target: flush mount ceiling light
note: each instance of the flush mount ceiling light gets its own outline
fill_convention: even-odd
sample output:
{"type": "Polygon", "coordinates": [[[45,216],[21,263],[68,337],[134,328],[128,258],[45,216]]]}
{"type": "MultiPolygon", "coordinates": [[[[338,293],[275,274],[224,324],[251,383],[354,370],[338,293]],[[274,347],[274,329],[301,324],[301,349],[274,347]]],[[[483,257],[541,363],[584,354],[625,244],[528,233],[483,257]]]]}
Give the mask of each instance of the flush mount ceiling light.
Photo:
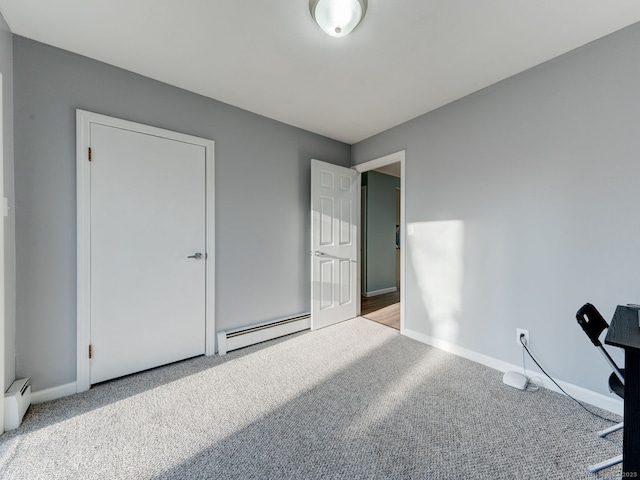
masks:
{"type": "Polygon", "coordinates": [[[366,13],[367,7],[367,0],[310,0],[310,8],[311,14],[322,30],[332,37],[342,37],[348,35],[360,22],[366,13]]]}

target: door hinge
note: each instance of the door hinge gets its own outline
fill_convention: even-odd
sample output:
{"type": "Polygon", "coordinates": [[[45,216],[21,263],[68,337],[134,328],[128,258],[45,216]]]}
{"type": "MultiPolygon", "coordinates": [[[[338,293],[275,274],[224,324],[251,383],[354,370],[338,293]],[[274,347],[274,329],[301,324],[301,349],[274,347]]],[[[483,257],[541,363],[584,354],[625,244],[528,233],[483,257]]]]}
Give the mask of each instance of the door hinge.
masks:
{"type": "Polygon", "coordinates": [[[90,344],[88,348],[89,359],[92,359],[93,357],[93,346],[90,344]]]}
{"type": "Polygon", "coordinates": [[[88,149],[88,161],[92,161],[92,150],[90,146],[88,149]]]}

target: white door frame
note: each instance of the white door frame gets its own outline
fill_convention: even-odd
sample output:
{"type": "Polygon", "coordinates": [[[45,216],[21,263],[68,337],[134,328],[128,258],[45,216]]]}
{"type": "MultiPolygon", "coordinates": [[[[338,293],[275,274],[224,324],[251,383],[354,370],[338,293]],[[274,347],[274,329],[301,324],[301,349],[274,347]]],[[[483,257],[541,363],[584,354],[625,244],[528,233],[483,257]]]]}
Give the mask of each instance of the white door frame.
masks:
{"type": "MultiPolygon", "coordinates": [[[[5,335],[5,281],[5,255],[4,238],[5,218],[6,214],[4,210],[0,214],[0,313],[0,383],[2,386],[2,392],[5,392],[5,356],[6,352],[5,345],[6,340],[5,335]]],[[[4,170],[4,131],[3,116],[4,112],[3,107],[3,77],[0,73],[0,198],[4,203],[4,190],[3,185],[4,178],[3,174],[4,170]]],[[[4,400],[2,400],[0,407],[0,434],[4,433],[5,429],[4,414],[4,400]]]]}
{"type": "MultiPolygon", "coordinates": [[[[405,183],[405,158],[406,150],[397,152],[359,164],[351,167],[360,174],[358,178],[358,186],[360,189],[361,181],[361,174],[365,172],[377,169],[384,166],[400,162],[401,166],[401,172],[400,187],[401,191],[400,234],[401,255],[400,262],[400,277],[400,333],[404,335],[405,325],[405,301],[406,283],[405,274],[406,270],[405,265],[405,255],[406,249],[405,236],[405,198],[406,194],[405,183]]],[[[362,279],[358,277],[357,286],[358,289],[357,294],[361,299],[361,291],[362,279]]],[[[359,230],[362,228],[362,218],[358,220],[359,230]]],[[[360,203],[357,210],[359,216],[362,209],[360,203]]],[[[358,267],[358,274],[360,277],[362,269],[358,267]]],[[[358,235],[358,242],[361,242],[361,235],[358,235]]],[[[360,308],[358,308],[358,315],[362,314],[360,308]]],[[[358,196],[358,202],[361,203],[361,196],[358,196]]],[[[358,255],[360,255],[361,249],[359,244],[358,255]]],[[[364,260],[359,257],[359,261],[364,260]]]]}
{"type": "MultiPolygon", "coordinates": [[[[359,279],[360,283],[360,288],[366,288],[364,281],[367,276],[367,263],[365,254],[366,252],[366,246],[367,210],[368,206],[366,201],[363,201],[363,197],[366,199],[367,191],[368,191],[367,186],[362,186],[361,174],[359,174],[358,183],[359,181],[361,194],[360,197],[360,219],[358,223],[359,229],[359,238],[360,242],[358,255],[359,253],[360,272],[361,278],[359,279]]],[[[362,291],[359,292],[360,298],[360,308],[361,308],[361,295],[362,291]]],[[[358,317],[361,313],[361,309],[358,308],[358,317]]]]}
{"type": "Polygon", "coordinates": [[[209,356],[215,354],[215,222],[214,141],[111,117],[78,109],[76,113],[76,139],[77,155],[76,159],[77,191],[77,370],[76,391],[81,392],[90,389],[90,362],[88,354],[90,339],[90,284],[91,280],[90,263],[91,258],[90,245],[90,164],[88,160],[88,150],[90,146],[90,124],[99,124],[197,145],[205,148],[206,228],[206,250],[207,254],[205,284],[205,355],[209,356]]]}

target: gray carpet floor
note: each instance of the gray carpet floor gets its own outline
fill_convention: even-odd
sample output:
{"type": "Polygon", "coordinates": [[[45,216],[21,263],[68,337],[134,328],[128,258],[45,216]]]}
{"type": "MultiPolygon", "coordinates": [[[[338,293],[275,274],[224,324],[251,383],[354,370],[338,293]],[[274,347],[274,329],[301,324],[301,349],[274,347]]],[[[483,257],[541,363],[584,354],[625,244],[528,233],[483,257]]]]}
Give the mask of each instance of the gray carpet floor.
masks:
{"type": "Polygon", "coordinates": [[[605,479],[622,477],[619,465],[596,475],[587,473],[587,465],[621,453],[622,437],[617,433],[601,440],[595,432],[609,424],[586,413],[567,398],[549,391],[521,392],[501,383],[501,373],[401,336],[396,330],[359,318],[314,332],[307,332],[243,349],[221,357],[200,357],[95,386],[88,392],[30,407],[20,429],[0,436],[0,477],[4,479],[508,479],[605,479]]]}

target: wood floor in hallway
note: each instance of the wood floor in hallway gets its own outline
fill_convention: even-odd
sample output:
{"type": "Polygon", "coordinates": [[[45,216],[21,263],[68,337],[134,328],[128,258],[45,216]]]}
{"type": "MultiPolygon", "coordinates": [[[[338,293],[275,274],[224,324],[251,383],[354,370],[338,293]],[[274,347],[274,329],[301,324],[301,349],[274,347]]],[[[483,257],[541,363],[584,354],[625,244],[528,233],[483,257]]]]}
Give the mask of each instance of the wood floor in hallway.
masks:
{"type": "Polygon", "coordinates": [[[394,292],[372,297],[362,297],[361,312],[361,316],[374,321],[399,330],[400,328],[400,292],[394,292]]]}

